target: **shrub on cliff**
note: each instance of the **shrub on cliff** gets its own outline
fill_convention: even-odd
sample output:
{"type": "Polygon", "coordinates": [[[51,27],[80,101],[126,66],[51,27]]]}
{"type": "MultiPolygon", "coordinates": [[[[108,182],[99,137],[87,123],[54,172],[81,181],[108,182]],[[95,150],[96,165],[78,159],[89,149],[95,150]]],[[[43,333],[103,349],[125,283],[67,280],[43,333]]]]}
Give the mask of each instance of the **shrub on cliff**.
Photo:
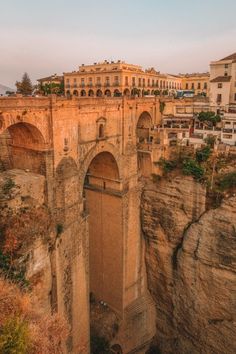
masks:
{"type": "Polygon", "coordinates": [[[230,172],[220,177],[216,183],[219,187],[219,189],[223,191],[225,190],[229,190],[235,188],[236,188],[236,172],[230,172]]]}
{"type": "Polygon", "coordinates": [[[198,163],[204,162],[207,161],[210,156],[211,152],[211,149],[209,145],[208,145],[204,147],[203,148],[196,151],[196,159],[198,163]]]}
{"type": "Polygon", "coordinates": [[[0,353],[9,354],[26,354],[30,348],[29,331],[28,325],[26,321],[17,317],[12,317],[7,320],[0,328],[0,353]]]}
{"type": "Polygon", "coordinates": [[[182,170],[184,175],[190,175],[194,177],[195,179],[199,181],[203,178],[204,174],[204,170],[195,160],[191,159],[190,159],[183,162],[183,166],[182,170]]]}
{"type": "Polygon", "coordinates": [[[164,173],[165,174],[166,174],[174,170],[177,166],[177,161],[172,160],[168,160],[161,158],[158,162],[158,164],[162,169],[164,173]]]}
{"type": "Polygon", "coordinates": [[[36,307],[33,303],[29,293],[22,292],[15,284],[11,284],[5,279],[0,277],[0,353],[9,354],[55,354],[62,353],[62,343],[67,339],[68,333],[68,327],[66,321],[57,314],[51,315],[42,315],[42,313],[37,311],[36,307]]]}

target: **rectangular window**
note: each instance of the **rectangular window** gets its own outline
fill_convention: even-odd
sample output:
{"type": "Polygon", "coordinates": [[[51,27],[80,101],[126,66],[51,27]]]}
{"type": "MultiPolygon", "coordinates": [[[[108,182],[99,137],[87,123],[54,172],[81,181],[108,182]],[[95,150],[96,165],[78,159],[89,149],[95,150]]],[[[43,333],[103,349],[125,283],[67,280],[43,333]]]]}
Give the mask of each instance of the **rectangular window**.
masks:
{"type": "Polygon", "coordinates": [[[221,94],[217,94],[217,102],[220,103],[221,103],[222,99],[222,95],[221,94]]]}
{"type": "Polygon", "coordinates": [[[198,89],[201,89],[201,83],[199,81],[198,85],[198,89]]]}
{"type": "Polygon", "coordinates": [[[207,89],[207,83],[205,81],[204,85],[204,89],[207,89]]]}
{"type": "Polygon", "coordinates": [[[75,84],[77,80],[75,77],[74,80],[75,84]]]}
{"type": "Polygon", "coordinates": [[[148,86],[150,86],[150,79],[148,79],[148,86]]]}
{"type": "Polygon", "coordinates": [[[186,90],[188,90],[189,86],[187,82],[186,85],[186,90]]]}
{"type": "Polygon", "coordinates": [[[228,68],[228,64],[225,64],[225,68],[227,69],[228,68]]]}
{"type": "Polygon", "coordinates": [[[194,84],[193,82],[191,87],[194,91],[194,84]]]}
{"type": "Polygon", "coordinates": [[[125,85],[128,86],[128,77],[126,75],[125,80],[125,85]]]}
{"type": "Polygon", "coordinates": [[[135,77],[132,77],[132,85],[135,86],[135,77]]]}
{"type": "Polygon", "coordinates": [[[218,88],[222,88],[223,86],[223,84],[222,83],[218,83],[218,88]]]}

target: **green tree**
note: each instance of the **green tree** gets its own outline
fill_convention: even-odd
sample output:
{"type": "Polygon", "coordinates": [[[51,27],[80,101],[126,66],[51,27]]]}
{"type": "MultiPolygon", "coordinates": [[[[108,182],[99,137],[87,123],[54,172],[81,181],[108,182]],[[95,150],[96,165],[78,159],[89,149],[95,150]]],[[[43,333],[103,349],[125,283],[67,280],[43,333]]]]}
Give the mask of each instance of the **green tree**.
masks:
{"type": "Polygon", "coordinates": [[[23,75],[22,80],[19,82],[18,80],[16,83],[17,92],[23,95],[28,96],[28,95],[32,95],[33,90],[33,86],[28,74],[25,72],[23,75]]]}
{"type": "Polygon", "coordinates": [[[221,121],[221,119],[220,115],[215,114],[215,112],[210,111],[208,112],[200,112],[197,117],[199,121],[204,122],[212,126],[216,126],[217,123],[221,121]]]}

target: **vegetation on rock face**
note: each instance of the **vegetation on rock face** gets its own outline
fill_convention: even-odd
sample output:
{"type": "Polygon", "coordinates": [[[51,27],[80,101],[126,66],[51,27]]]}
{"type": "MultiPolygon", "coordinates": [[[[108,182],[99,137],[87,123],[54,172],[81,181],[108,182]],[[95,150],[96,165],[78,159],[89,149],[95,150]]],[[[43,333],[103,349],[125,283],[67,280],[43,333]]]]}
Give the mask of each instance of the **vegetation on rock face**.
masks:
{"type": "Polygon", "coordinates": [[[16,83],[17,93],[19,93],[26,96],[32,95],[33,91],[33,86],[28,74],[26,73],[24,73],[24,74],[21,81],[19,82],[18,80],[16,83]]]}
{"type": "Polygon", "coordinates": [[[195,160],[191,159],[190,159],[183,162],[183,168],[182,170],[185,175],[189,175],[193,176],[196,180],[200,181],[203,178],[204,174],[204,170],[195,160]]]}
{"type": "Polygon", "coordinates": [[[62,317],[57,314],[51,315],[43,315],[33,304],[29,294],[20,290],[16,285],[10,283],[3,278],[0,277],[0,353],[9,354],[55,354],[62,353],[62,344],[68,336],[68,327],[66,322],[62,317]]]}
{"type": "Polygon", "coordinates": [[[208,145],[204,147],[203,148],[196,151],[196,159],[198,163],[204,162],[207,161],[210,156],[211,152],[211,149],[209,145],[208,145]]]}
{"type": "Polygon", "coordinates": [[[0,328],[0,353],[9,354],[25,354],[29,351],[30,347],[29,329],[26,321],[17,317],[12,317],[7,320],[0,328]]]}
{"type": "Polygon", "coordinates": [[[171,160],[167,160],[163,158],[161,158],[157,163],[162,169],[164,173],[165,174],[166,174],[174,170],[177,166],[177,161],[171,160]]]}
{"type": "Polygon", "coordinates": [[[223,191],[231,189],[236,188],[236,172],[229,172],[231,173],[227,173],[219,177],[217,181],[216,180],[216,185],[218,186],[221,191],[223,191]]]}

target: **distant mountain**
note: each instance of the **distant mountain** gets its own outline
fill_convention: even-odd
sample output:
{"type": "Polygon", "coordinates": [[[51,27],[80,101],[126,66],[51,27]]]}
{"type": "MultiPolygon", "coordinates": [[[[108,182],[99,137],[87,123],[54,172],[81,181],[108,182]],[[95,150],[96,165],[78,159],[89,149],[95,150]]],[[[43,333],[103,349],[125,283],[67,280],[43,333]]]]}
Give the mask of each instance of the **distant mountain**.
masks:
{"type": "Polygon", "coordinates": [[[0,84],[0,95],[5,95],[6,91],[14,92],[15,90],[6,86],[0,84]]]}

